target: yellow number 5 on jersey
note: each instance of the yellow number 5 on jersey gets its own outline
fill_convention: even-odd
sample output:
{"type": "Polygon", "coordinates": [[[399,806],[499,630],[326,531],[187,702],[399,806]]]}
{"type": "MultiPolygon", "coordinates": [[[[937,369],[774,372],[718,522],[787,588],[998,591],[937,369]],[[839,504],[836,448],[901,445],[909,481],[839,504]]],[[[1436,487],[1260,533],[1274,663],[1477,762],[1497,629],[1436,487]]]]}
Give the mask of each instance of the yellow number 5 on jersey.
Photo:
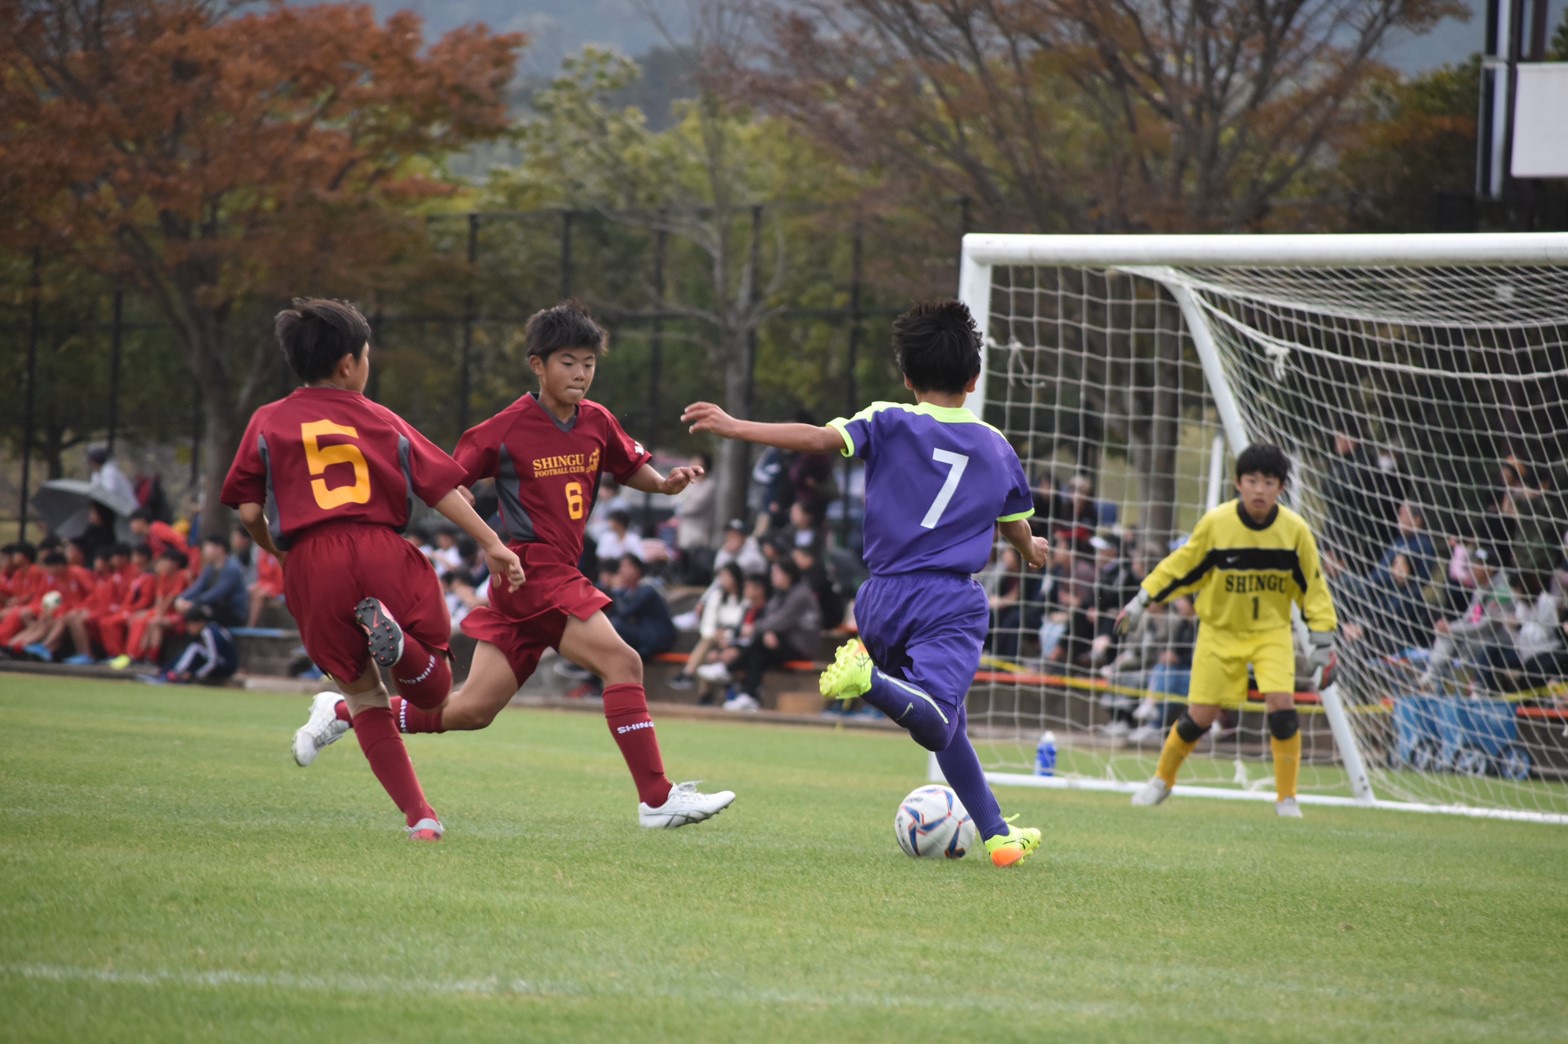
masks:
{"type": "Polygon", "coordinates": [[[323,447],[319,446],[318,439],[324,435],[341,435],[357,439],[357,428],[338,425],[325,419],[301,424],[301,435],[310,475],[322,476],[328,467],[335,464],[351,464],[354,470],[354,484],[328,488],[324,478],[312,478],[311,489],[318,506],[324,510],[331,510],[349,504],[364,504],[370,500],[370,483],[368,465],[361,451],[354,445],[345,443],[323,447]]]}

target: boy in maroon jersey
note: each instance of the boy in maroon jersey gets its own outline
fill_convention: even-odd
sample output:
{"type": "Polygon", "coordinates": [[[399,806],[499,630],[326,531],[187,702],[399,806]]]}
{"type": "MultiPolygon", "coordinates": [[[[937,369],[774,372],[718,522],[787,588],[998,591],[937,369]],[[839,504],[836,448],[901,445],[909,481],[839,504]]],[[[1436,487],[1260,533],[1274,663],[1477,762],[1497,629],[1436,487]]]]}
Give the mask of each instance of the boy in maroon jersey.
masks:
{"type": "Polygon", "coordinates": [[[528,570],[526,585],[491,590],[489,606],[476,608],[462,622],[463,631],[478,641],[472,669],[462,688],[441,708],[432,711],[394,700],[404,733],[481,729],[487,726],[534,671],[543,652],[550,647],[604,680],[604,713],[639,793],[639,822],[646,827],[677,827],[711,818],[734,801],[733,792],[701,793],[693,782],[673,785],[665,774],[646,699],[640,657],[617,634],[603,610],[612,601],[579,571],[586,521],[595,500],[601,472],[638,491],[677,494],[702,472],[699,468],[677,467],[666,477],[649,465],[651,455],[626,434],[610,411],[586,398],[607,334],[575,301],[533,314],[525,327],[524,344],[539,388],[463,435],[454,455],[466,471],[465,484],[495,478],[505,536],[528,570]]]}
{"type": "MultiPolygon", "coordinates": [[[[474,512],[460,489],[464,469],[397,415],[363,396],[370,372],[370,328],[351,304],[304,298],[276,316],[276,334],[291,368],[305,386],[255,411],[223,486],[221,502],[235,509],[256,543],[283,562],[286,598],[310,658],[341,686],[360,744],[376,776],[406,818],[411,839],[438,840],[443,828],[425,798],[392,716],[378,666],[390,667],[397,692],[413,706],[437,710],[450,694],[449,619],[440,584],[424,555],[398,535],[408,522],[412,495],[417,495],[464,530],[483,550],[499,591],[524,581],[519,559],[474,512]]],[[[313,702],[319,716],[333,721],[337,694],[323,693],[313,702]]],[[[322,744],[312,739],[303,755],[296,735],[296,759],[307,765],[322,744]]]]}

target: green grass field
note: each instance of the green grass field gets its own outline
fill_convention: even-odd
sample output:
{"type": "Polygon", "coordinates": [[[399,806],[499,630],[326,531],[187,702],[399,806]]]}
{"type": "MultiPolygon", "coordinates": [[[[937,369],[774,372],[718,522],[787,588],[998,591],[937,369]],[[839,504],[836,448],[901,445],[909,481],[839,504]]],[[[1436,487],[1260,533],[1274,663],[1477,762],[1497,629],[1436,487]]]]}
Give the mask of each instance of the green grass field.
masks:
{"type": "Polygon", "coordinates": [[[898,852],[889,827],[897,799],[923,779],[924,754],[902,736],[672,720],[658,728],[672,775],[738,791],[736,805],[712,823],[665,833],[637,827],[634,795],[602,719],[592,714],[510,711],[482,734],[412,738],[410,748],[449,833],[440,845],[410,844],[350,737],[300,771],[286,753],[304,698],[0,675],[0,789],[10,822],[0,855],[0,1040],[608,1040],[1243,1039],[1563,1040],[1568,1031],[1568,829],[1389,812],[1310,808],[1304,821],[1278,821],[1267,803],[1176,800],[1156,810],[1130,808],[1122,796],[1004,791],[1003,807],[1046,829],[1046,848],[1019,870],[999,872],[980,860],[914,861],[898,852]]]}

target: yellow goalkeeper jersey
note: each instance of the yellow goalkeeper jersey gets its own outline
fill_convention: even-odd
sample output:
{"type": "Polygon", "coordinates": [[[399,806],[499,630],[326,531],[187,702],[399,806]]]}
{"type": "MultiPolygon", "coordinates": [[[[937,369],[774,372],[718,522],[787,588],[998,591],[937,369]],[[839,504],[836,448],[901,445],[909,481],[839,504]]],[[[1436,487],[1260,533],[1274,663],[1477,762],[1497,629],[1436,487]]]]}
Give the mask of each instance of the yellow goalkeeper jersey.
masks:
{"type": "Polygon", "coordinates": [[[1337,628],[1336,612],[1322,573],[1316,541],[1304,520],[1293,511],[1278,504],[1269,520],[1259,525],[1246,515],[1238,499],[1209,510],[1199,521],[1188,541],[1156,566],[1141,584],[1152,600],[1162,602],[1196,590],[1195,610],[1202,624],[1237,632],[1251,632],[1291,626],[1290,604],[1297,602],[1310,631],[1327,632],[1337,628]]]}

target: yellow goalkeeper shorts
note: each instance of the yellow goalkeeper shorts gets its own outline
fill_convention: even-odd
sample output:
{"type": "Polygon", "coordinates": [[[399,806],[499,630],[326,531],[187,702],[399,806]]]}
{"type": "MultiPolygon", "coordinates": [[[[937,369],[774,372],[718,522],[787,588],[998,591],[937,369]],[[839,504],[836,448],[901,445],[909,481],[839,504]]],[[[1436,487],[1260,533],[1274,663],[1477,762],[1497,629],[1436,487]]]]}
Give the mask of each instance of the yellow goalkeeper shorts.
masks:
{"type": "Polygon", "coordinates": [[[1189,692],[1190,703],[1234,707],[1244,702],[1247,695],[1248,665],[1252,667],[1260,693],[1295,692],[1295,654],[1292,630],[1287,627],[1254,632],[1236,632],[1200,625],[1195,645],[1189,692]]]}

